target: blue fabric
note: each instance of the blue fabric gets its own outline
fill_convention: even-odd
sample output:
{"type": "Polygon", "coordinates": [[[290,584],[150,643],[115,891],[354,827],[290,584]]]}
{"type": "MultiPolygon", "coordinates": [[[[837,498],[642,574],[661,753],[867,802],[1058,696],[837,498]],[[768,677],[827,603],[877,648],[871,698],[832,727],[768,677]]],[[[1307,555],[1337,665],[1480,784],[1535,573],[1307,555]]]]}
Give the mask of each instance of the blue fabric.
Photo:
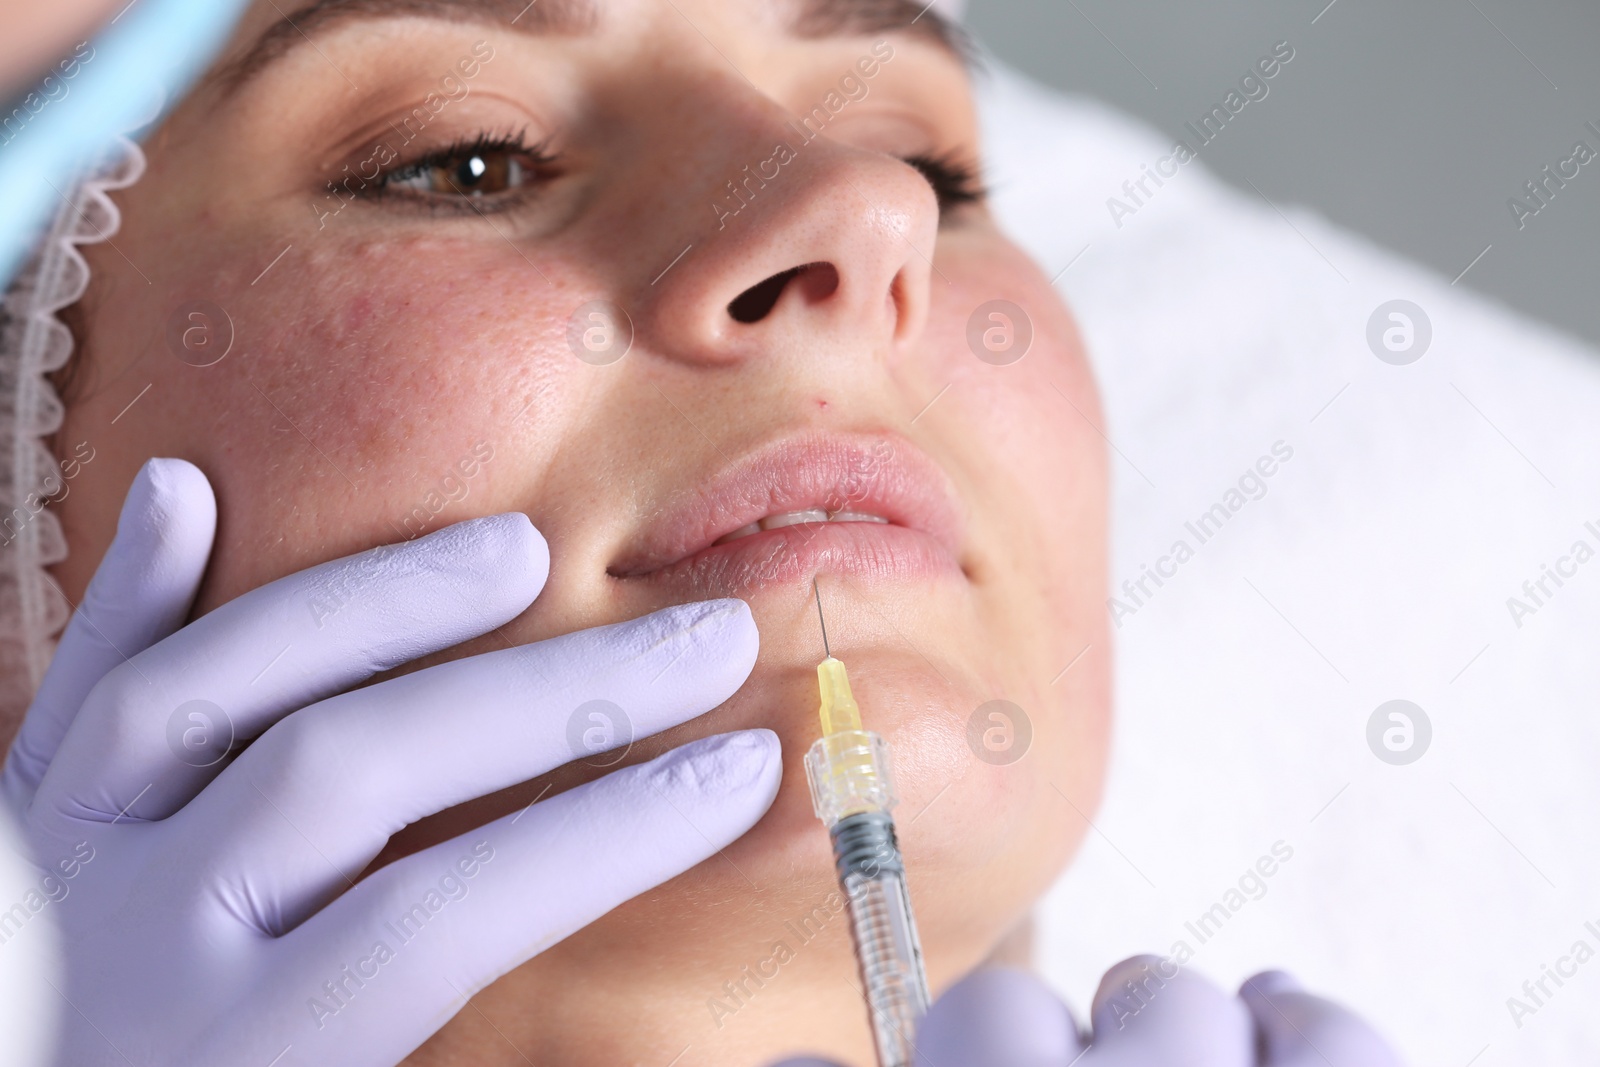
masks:
{"type": "Polygon", "coordinates": [[[42,88],[11,102],[5,114],[0,114],[0,280],[10,281],[30,252],[33,244],[69,190],[74,175],[98,156],[116,135],[133,129],[158,100],[167,108],[180,97],[224,45],[248,0],[137,0],[96,37],[69,78],[53,67],[48,95],[42,88]]]}

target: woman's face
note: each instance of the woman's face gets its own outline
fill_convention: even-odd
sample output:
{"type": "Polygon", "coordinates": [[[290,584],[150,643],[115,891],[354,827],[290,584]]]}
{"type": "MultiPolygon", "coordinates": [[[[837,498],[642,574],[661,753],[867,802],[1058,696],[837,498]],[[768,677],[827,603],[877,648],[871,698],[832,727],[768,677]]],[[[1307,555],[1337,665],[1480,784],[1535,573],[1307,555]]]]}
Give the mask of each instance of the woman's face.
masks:
{"type": "MultiPolygon", "coordinates": [[[[817,734],[817,578],[833,650],[847,663],[868,726],[889,738],[902,799],[898,818],[931,977],[938,988],[988,956],[1072,855],[1098,795],[1106,735],[1108,646],[1103,599],[1106,485],[1097,401],[1073,323],[1042,272],[998,232],[960,173],[976,161],[976,131],[965,70],[920,2],[661,0],[327,0],[297,7],[268,0],[251,9],[225,61],[148,142],[149,173],[120,198],[126,217],[114,244],[92,249],[95,283],[81,313],[84,350],[59,448],[94,447],[61,510],[73,552],[57,575],[75,600],[111,536],[122,492],[148,456],[183,456],[208,473],[220,502],[218,542],[197,613],[305,566],[484,514],[525,511],[550,542],[550,581],[532,608],[497,633],[434,658],[450,659],[720,595],[747,600],[761,631],[761,657],[747,684],[722,707],[629,753],[637,761],[696,736],[759,725],[781,735],[787,771],[772,811],[723,855],[633,902],[499,981],[478,1003],[511,1005],[496,1019],[528,1054],[560,1054],[559,1025],[595,1011],[593,991],[704,1032],[683,1064],[740,1058],[777,1041],[860,1057],[866,1033],[842,919],[784,966],[790,989],[719,1019],[707,1003],[834,892],[827,836],[811,811],[800,758],[817,734]],[[815,1025],[801,1005],[836,1006],[834,1030],[815,1025]]],[[[550,783],[539,780],[413,826],[391,842],[391,858],[525,805],[550,783]]],[[[465,1011],[414,1062],[473,1034],[483,1021],[465,1011]]],[[[603,772],[580,763],[552,777],[560,788],[603,772]]]]}

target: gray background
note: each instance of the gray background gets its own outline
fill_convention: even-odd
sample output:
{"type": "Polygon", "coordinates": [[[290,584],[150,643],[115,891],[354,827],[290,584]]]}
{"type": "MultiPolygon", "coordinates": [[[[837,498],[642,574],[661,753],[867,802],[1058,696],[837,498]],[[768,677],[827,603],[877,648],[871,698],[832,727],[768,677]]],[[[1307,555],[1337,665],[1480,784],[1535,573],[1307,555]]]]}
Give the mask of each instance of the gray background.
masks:
{"type": "Polygon", "coordinates": [[[1275,42],[1289,40],[1296,57],[1270,84],[1270,95],[1205,148],[1205,164],[1251,196],[1247,178],[1276,203],[1299,202],[1454,279],[1488,247],[1460,282],[1600,345],[1600,157],[1589,163],[1520,230],[1506,202],[1528,182],[1570,155],[1576,140],[1600,153],[1600,138],[1584,124],[1600,125],[1600,5],[1593,0],[1402,0],[1165,0],[969,0],[967,23],[989,49],[1015,67],[1056,88],[1097,96],[1176,138],[1186,120],[1197,122],[1275,42]]]}

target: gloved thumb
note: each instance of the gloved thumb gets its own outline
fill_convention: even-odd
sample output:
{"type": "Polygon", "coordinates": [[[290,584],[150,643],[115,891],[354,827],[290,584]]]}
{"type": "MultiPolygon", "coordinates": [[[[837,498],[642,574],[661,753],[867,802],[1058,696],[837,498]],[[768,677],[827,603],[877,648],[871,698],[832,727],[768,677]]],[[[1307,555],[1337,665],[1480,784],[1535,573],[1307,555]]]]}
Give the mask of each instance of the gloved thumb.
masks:
{"type": "Polygon", "coordinates": [[[1094,1038],[1092,1051],[1084,1058],[1084,1067],[1143,1067],[1148,1064],[1182,1063],[1191,1067],[1223,1067],[1253,1062],[1254,1037],[1248,1012],[1239,1001],[1205,979],[1182,968],[1170,959],[1142,954],[1123,961],[1107,971],[1096,994],[1092,1014],[1094,1038]]]}
{"type": "Polygon", "coordinates": [[[916,1067],[948,1067],[953,1064],[982,1064],[986,1067],[1059,1067],[1075,1060],[1081,1050],[1077,1029],[1065,1004],[1038,978],[1020,969],[988,966],[970,974],[940,997],[924,1020],[915,1038],[916,1067]]]}
{"type": "Polygon", "coordinates": [[[67,627],[7,759],[0,785],[14,812],[24,811],[90,689],[111,669],[176,631],[185,622],[209,559],[216,526],[216,503],[210,484],[201,470],[183,459],[149,459],[135,478],[124,502],[114,538],[67,627]]]}
{"type": "Polygon", "coordinates": [[[1269,1067],[1401,1067],[1401,1059],[1365,1021],[1335,1003],[1305,992],[1288,974],[1271,970],[1249,978],[1242,984],[1239,995],[1253,1016],[1263,1054],[1262,1065],[1269,1067]]]}
{"type": "MultiPolygon", "coordinates": [[[[914,1040],[916,1067],[1064,1067],[1078,1059],[1083,1048],[1069,1010],[1041,980],[1026,971],[1003,967],[984,967],[968,975],[940,997],[923,1020],[914,1040]]],[[[838,1067],[829,1061],[805,1057],[785,1060],[770,1067],[838,1067]]]]}

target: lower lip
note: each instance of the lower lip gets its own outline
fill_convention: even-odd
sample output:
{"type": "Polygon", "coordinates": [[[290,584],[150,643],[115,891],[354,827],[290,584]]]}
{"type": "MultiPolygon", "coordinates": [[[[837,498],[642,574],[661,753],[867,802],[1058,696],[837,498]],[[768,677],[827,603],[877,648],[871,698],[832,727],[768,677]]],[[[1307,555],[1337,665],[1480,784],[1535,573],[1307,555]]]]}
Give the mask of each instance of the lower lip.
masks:
{"type": "Polygon", "coordinates": [[[638,580],[682,586],[704,596],[736,596],[764,588],[808,581],[820,573],[843,573],[869,584],[961,574],[957,561],[929,535],[903,526],[863,522],[801,523],[764,531],[709,547],[681,561],[639,576],[638,580]]]}

